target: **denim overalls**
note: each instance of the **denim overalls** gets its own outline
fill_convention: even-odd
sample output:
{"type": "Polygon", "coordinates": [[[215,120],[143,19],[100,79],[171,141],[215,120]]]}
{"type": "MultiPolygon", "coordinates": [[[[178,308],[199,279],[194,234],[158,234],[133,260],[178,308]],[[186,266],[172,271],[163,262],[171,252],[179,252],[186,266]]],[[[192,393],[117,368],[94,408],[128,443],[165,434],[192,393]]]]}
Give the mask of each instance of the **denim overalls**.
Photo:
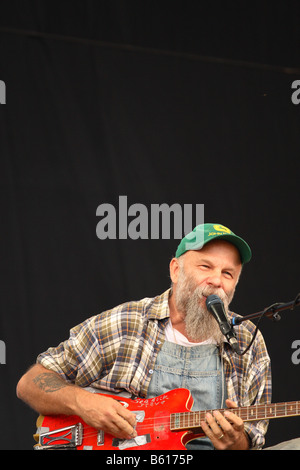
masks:
{"type": "MultiPolygon", "coordinates": [[[[175,388],[186,388],[191,392],[194,402],[192,409],[194,411],[221,408],[225,407],[226,391],[222,363],[217,346],[214,344],[202,344],[190,347],[183,346],[169,341],[165,341],[162,346],[157,358],[148,390],[147,398],[155,397],[175,388]]],[[[211,442],[207,437],[191,441],[186,445],[187,449],[212,450],[213,446],[211,442]]]]}

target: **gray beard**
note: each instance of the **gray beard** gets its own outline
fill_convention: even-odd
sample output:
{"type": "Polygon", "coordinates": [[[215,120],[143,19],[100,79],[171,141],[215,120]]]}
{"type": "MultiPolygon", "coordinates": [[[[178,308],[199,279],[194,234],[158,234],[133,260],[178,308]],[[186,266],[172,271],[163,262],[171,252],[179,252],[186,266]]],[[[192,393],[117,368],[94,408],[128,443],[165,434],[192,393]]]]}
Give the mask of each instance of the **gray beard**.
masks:
{"type": "Polygon", "coordinates": [[[189,339],[196,342],[200,342],[209,339],[211,339],[218,344],[220,344],[225,340],[217,322],[211,313],[207,310],[206,306],[203,306],[199,303],[202,295],[207,296],[214,294],[219,296],[223,302],[226,312],[235,292],[233,291],[227,296],[222,289],[213,288],[208,286],[204,287],[198,286],[196,282],[190,277],[186,275],[183,268],[181,268],[176,288],[175,297],[175,301],[178,311],[184,314],[185,318],[185,326],[187,335],[189,339]]]}

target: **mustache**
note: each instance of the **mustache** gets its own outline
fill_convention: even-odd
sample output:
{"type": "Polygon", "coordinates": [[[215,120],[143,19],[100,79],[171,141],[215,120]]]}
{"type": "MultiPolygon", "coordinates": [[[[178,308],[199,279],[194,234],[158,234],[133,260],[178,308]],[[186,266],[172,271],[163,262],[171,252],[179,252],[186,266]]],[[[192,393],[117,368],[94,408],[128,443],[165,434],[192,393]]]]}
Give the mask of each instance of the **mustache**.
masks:
{"type": "Polygon", "coordinates": [[[198,294],[200,298],[201,295],[207,297],[210,295],[216,295],[222,300],[226,307],[229,305],[231,299],[230,298],[224,291],[223,289],[219,288],[214,288],[210,286],[201,287],[199,285],[195,290],[198,294]]]}

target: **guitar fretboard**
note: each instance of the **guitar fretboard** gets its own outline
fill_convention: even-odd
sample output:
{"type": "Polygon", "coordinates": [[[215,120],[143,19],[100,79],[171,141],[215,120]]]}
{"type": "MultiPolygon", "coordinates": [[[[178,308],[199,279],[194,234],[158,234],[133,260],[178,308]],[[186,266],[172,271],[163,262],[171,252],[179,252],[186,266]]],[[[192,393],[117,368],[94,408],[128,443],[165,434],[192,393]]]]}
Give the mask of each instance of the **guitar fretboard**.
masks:
{"type": "MultiPolygon", "coordinates": [[[[247,407],[242,407],[231,409],[229,410],[239,416],[244,421],[256,421],[264,419],[270,419],[274,418],[298,416],[300,415],[300,401],[295,401],[293,402],[274,403],[261,405],[255,405],[247,407]]],[[[197,411],[177,413],[172,413],[170,416],[170,427],[172,431],[175,431],[191,429],[197,429],[201,428],[201,422],[206,420],[205,416],[207,412],[212,413],[213,410],[207,410],[205,411],[197,411]]],[[[229,409],[218,409],[222,414],[229,409]]]]}

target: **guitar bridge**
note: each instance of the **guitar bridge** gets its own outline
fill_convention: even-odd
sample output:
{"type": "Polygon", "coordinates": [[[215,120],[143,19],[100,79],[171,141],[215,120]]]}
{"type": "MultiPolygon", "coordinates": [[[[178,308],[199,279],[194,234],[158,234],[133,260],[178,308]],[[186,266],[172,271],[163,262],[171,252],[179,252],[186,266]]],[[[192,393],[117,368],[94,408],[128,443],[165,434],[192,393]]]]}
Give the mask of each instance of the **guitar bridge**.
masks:
{"type": "Polygon", "coordinates": [[[61,428],[53,431],[44,431],[39,434],[39,443],[33,448],[36,450],[44,450],[75,449],[82,444],[83,430],[83,426],[81,423],[77,423],[77,424],[66,427],[61,428]]]}

